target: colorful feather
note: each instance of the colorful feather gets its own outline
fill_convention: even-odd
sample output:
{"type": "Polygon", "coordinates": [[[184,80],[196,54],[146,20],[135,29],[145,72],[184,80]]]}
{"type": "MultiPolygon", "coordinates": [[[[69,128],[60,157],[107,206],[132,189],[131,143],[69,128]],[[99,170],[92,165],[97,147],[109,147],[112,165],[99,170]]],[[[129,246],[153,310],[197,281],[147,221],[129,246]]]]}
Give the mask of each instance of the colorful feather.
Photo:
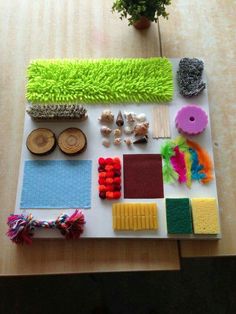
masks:
{"type": "Polygon", "coordinates": [[[197,152],[199,162],[203,167],[201,171],[201,172],[205,174],[204,178],[200,181],[204,184],[205,184],[211,181],[213,178],[212,169],[213,171],[213,164],[211,159],[206,150],[201,147],[198,143],[188,140],[187,139],[187,144],[194,150],[197,152]]]}
{"type": "Polygon", "coordinates": [[[174,144],[172,141],[168,140],[161,147],[161,154],[164,161],[163,170],[163,176],[165,183],[169,183],[169,184],[173,183],[178,179],[178,175],[173,169],[170,162],[170,158],[175,154],[173,148],[174,150],[174,144]]]}
{"type": "Polygon", "coordinates": [[[200,164],[198,159],[198,155],[196,151],[194,149],[190,148],[189,151],[191,155],[192,164],[191,169],[191,176],[192,180],[200,180],[204,179],[206,175],[203,172],[202,174],[203,165],[200,164]]]}
{"type": "Polygon", "coordinates": [[[165,183],[171,184],[175,182],[176,180],[177,182],[178,176],[178,175],[173,169],[170,162],[166,163],[166,161],[163,166],[163,176],[165,183]]]}
{"type": "Polygon", "coordinates": [[[187,152],[189,150],[189,146],[187,145],[186,138],[185,138],[182,136],[178,136],[174,141],[175,144],[177,144],[175,145],[179,147],[180,151],[185,152],[187,152]]]}
{"type": "Polygon", "coordinates": [[[187,180],[186,181],[186,185],[190,188],[192,183],[191,176],[191,170],[192,164],[191,155],[188,149],[184,154],[185,163],[186,167],[186,176],[187,180]]]}
{"type": "Polygon", "coordinates": [[[178,146],[177,145],[174,149],[175,155],[170,158],[171,163],[175,171],[178,175],[178,182],[180,183],[184,183],[187,181],[186,172],[186,166],[185,162],[184,153],[181,152],[178,146]]]}
{"type": "Polygon", "coordinates": [[[164,181],[167,183],[172,183],[178,180],[181,183],[186,182],[187,187],[191,187],[191,181],[194,180],[200,181],[202,183],[207,183],[213,179],[212,171],[213,167],[213,164],[210,157],[206,151],[199,144],[189,140],[182,136],[178,136],[175,140],[169,140],[164,143],[161,148],[161,152],[164,162],[163,167],[163,171],[164,181]]]}

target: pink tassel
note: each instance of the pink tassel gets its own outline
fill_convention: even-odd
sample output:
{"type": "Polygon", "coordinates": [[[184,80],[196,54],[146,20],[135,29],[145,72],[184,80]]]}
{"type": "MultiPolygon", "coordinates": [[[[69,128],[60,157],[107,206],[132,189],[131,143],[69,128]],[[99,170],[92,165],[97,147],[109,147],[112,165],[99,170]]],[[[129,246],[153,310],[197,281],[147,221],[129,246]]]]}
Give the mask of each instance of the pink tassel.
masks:
{"type": "Polygon", "coordinates": [[[184,183],[187,181],[187,177],[186,175],[187,171],[186,170],[186,166],[184,157],[184,153],[183,153],[180,151],[178,146],[177,145],[174,149],[175,155],[170,158],[171,162],[172,165],[174,169],[179,176],[178,179],[179,183],[184,183]]]}
{"type": "Polygon", "coordinates": [[[57,227],[61,232],[63,236],[67,239],[78,239],[83,232],[84,229],[85,219],[83,212],[80,210],[76,210],[70,217],[66,215],[63,215],[59,216],[57,222],[56,220],[57,227]]]}
{"type": "Polygon", "coordinates": [[[31,214],[27,216],[19,215],[12,215],[8,217],[8,219],[7,223],[9,227],[9,229],[7,233],[8,237],[15,243],[18,244],[22,244],[26,243],[27,244],[32,244],[33,230],[35,228],[31,228],[32,215],[31,214]]]}

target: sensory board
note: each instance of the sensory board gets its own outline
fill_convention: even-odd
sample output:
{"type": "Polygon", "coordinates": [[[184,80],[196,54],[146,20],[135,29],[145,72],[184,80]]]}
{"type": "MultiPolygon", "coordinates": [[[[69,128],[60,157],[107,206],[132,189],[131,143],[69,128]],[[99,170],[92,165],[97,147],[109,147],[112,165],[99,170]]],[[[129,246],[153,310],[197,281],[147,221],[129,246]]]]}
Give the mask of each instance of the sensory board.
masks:
{"type": "MultiPolygon", "coordinates": [[[[165,203],[165,199],[124,199],[124,178],[122,173],[122,197],[118,200],[103,200],[98,197],[98,157],[120,157],[123,164],[123,154],[160,154],[160,147],[166,139],[152,139],[153,123],[152,114],[154,106],[158,106],[158,104],[117,104],[111,105],[97,104],[95,105],[85,105],[88,113],[88,120],[81,122],[69,121],[38,122],[31,119],[28,114],[25,114],[24,132],[18,186],[15,210],[15,214],[23,214],[32,213],[35,218],[41,220],[54,220],[63,212],[71,215],[75,209],[61,208],[54,209],[46,208],[34,208],[26,209],[21,208],[21,199],[24,168],[25,161],[38,160],[44,161],[51,160],[92,160],[91,183],[91,209],[82,209],[85,215],[86,223],[82,238],[136,238],[189,239],[219,239],[222,234],[212,235],[180,234],[168,234],[167,229],[165,203]],[[110,109],[116,117],[119,111],[132,111],[138,114],[145,113],[150,124],[149,133],[149,140],[147,144],[143,145],[133,145],[129,147],[123,143],[119,146],[111,145],[108,149],[102,145],[102,137],[100,133],[100,129],[101,125],[97,119],[105,108],[110,109]],[[70,127],[76,127],[81,129],[87,136],[87,147],[86,151],[79,155],[71,157],[63,154],[58,147],[50,154],[46,156],[34,156],[27,149],[25,144],[27,136],[33,129],[40,128],[52,128],[57,137],[61,131],[70,127]],[[112,204],[117,202],[144,203],[157,203],[158,209],[158,229],[147,231],[114,231],[112,224],[112,204]]],[[[175,126],[175,117],[179,109],[186,104],[198,104],[201,108],[205,110],[209,118],[209,109],[207,92],[207,88],[198,96],[190,98],[184,98],[179,94],[176,79],[176,74],[179,62],[179,59],[170,59],[173,65],[174,83],[174,94],[173,101],[167,104],[169,107],[171,138],[175,138],[179,134],[175,126]]],[[[190,190],[186,185],[164,183],[164,198],[205,198],[212,197],[217,199],[217,194],[215,172],[213,172],[214,178],[208,185],[202,185],[194,181],[190,190]]],[[[193,137],[193,140],[197,142],[208,151],[213,160],[213,154],[210,123],[210,120],[206,129],[202,134],[193,137]]],[[[52,230],[44,230],[40,229],[35,231],[35,238],[58,238],[62,237],[59,232],[52,230]]],[[[206,75],[204,70],[203,75],[203,79],[206,83],[206,75]]],[[[61,192],[66,194],[66,185],[61,192]]],[[[220,217],[220,208],[218,213],[220,217]]]]}

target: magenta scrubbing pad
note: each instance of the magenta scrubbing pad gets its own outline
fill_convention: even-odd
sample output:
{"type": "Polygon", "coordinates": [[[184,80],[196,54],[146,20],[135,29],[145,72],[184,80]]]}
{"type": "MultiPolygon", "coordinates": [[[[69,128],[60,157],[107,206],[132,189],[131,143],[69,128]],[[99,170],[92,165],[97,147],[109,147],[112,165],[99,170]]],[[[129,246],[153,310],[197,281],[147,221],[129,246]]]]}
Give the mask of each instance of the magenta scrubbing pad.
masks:
{"type": "Polygon", "coordinates": [[[205,111],[199,107],[195,105],[189,105],[182,107],[178,112],[175,119],[176,127],[180,133],[187,135],[197,135],[203,132],[205,129],[207,125],[208,121],[208,117],[205,111]]]}
{"type": "Polygon", "coordinates": [[[167,198],[166,201],[166,209],[167,229],[169,234],[191,234],[192,232],[192,219],[190,207],[189,200],[188,198],[167,198]]]}

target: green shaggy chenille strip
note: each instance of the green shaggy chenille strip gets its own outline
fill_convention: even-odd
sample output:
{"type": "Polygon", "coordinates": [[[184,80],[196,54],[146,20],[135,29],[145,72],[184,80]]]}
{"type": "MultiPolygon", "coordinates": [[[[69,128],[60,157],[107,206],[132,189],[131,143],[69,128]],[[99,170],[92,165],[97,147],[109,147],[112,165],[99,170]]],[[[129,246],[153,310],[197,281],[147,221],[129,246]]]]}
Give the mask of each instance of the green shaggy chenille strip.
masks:
{"type": "Polygon", "coordinates": [[[59,60],[35,60],[31,62],[28,68],[28,79],[26,96],[27,100],[33,103],[66,103],[70,102],[89,103],[118,103],[122,102],[127,103],[133,102],[137,103],[144,102],[142,103],[166,102],[171,101],[173,96],[173,85],[172,64],[167,58],[156,58],[140,59],[110,59],[88,60],[80,60],[76,59],[70,60],[63,59],[59,60]]]}

